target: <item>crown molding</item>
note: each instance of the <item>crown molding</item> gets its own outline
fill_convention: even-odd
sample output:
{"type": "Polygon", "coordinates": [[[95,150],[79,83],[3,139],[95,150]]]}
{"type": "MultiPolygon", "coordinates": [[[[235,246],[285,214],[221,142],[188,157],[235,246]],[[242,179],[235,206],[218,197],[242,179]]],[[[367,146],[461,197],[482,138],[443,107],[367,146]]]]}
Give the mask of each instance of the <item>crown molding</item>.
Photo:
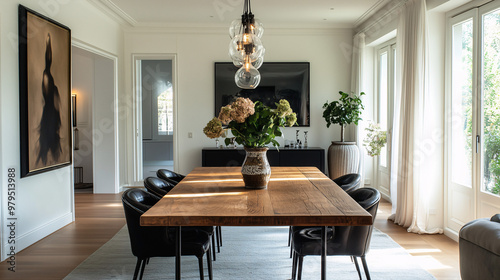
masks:
{"type": "Polygon", "coordinates": [[[354,26],[356,28],[371,17],[376,13],[383,7],[393,0],[380,0],[376,3],[362,15],[355,21],[354,26]]]}
{"type": "Polygon", "coordinates": [[[108,15],[113,19],[123,26],[130,27],[137,26],[137,21],[130,16],[121,9],[110,0],[88,0],[91,4],[108,15]]]}

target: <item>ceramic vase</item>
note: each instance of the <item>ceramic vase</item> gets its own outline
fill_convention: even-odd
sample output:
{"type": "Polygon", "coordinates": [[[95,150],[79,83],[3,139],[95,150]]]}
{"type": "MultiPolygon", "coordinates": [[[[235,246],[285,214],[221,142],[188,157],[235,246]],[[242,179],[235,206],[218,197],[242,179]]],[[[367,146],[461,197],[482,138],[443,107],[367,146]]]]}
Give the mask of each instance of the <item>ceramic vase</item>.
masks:
{"type": "Polygon", "coordinates": [[[332,180],[337,178],[343,175],[353,173],[357,173],[359,164],[359,149],[355,142],[339,142],[333,141],[328,150],[328,166],[329,176],[332,180]]]}
{"type": "Polygon", "coordinates": [[[271,173],[271,169],[267,157],[267,147],[259,148],[251,148],[245,147],[246,155],[245,159],[242,166],[241,171],[246,188],[253,189],[262,189],[267,188],[271,173]]]}

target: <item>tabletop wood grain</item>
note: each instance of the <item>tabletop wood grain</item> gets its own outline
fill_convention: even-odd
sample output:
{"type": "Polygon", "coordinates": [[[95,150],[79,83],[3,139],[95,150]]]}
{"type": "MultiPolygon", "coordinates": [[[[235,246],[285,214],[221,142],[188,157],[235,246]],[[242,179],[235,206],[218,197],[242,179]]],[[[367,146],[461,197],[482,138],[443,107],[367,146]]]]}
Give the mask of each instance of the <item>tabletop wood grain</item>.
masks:
{"type": "Polygon", "coordinates": [[[231,226],[262,226],[295,225],[309,226],[320,225],[369,225],[373,223],[372,216],[363,209],[348,195],[338,186],[315,167],[272,167],[272,175],[267,189],[254,190],[245,188],[240,171],[241,167],[199,167],[194,170],[172,190],[147,212],[141,216],[141,226],[206,226],[210,225],[231,226]]]}

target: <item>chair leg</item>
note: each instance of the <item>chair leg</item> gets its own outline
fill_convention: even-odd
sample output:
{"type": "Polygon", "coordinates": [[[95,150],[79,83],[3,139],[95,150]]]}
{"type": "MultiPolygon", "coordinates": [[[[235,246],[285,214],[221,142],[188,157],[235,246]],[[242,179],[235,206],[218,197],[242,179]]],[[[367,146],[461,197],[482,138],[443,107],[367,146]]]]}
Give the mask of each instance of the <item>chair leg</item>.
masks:
{"type": "Polygon", "coordinates": [[[216,261],[216,257],[215,246],[215,234],[216,234],[214,230],[214,233],[212,235],[212,246],[210,246],[214,249],[212,251],[213,253],[213,260],[216,261]]]}
{"type": "Polygon", "coordinates": [[[134,273],[133,280],[136,280],[141,266],[142,260],[139,258],[137,258],[137,261],[134,273]]]}
{"type": "MultiPolygon", "coordinates": [[[[200,280],[204,280],[203,262],[203,255],[200,257],[198,257],[199,266],[200,280]]],[[[208,254],[210,253],[209,251],[208,254]]]]}
{"type": "Polygon", "coordinates": [[[218,226],[218,231],[219,229],[218,236],[220,241],[220,245],[221,247],[223,246],[222,243],[222,231],[221,226],[218,226]]]}
{"type": "Polygon", "coordinates": [[[207,253],[207,263],[209,278],[209,280],[213,280],[213,271],[212,266],[211,251],[215,253],[215,248],[213,247],[211,247],[207,253]]]}
{"type": "Polygon", "coordinates": [[[301,255],[298,255],[298,278],[296,279],[301,280],[302,269],[303,263],[303,257],[305,256],[301,255]]]}
{"type": "Polygon", "coordinates": [[[140,273],[139,279],[142,280],[145,268],[146,262],[148,261],[144,260],[142,261],[142,265],[140,273]]]}
{"type": "Polygon", "coordinates": [[[292,278],[290,279],[294,280],[296,279],[297,265],[297,253],[295,252],[293,252],[292,267],[292,278]]]}
{"type": "Polygon", "coordinates": [[[351,258],[354,262],[358,275],[360,280],[362,280],[361,272],[360,269],[357,259],[357,257],[353,256],[351,256],[351,258]]]}
{"type": "Polygon", "coordinates": [[[368,268],[365,257],[366,256],[362,256],[361,258],[362,262],[366,277],[367,277],[367,280],[371,280],[371,279],[368,268]]]}
{"type": "MultiPolygon", "coordinates": [[[[220,253],[221,239],[221,233],[220,226],[217,226],[216,228],[217,238],[216,236],[217,244],[217,252],[220,253]]],[[[214,250],[215,252],[215,247],[214,250]]],[[[215,258],[214,259],[215,261],[215,258]]]]}
{"type": "Polygon", "coordinates": [[[291,240],[292,230],[292,226],[289,226],[289,230],[288,241],[288,246],[292,245],[291,244],[291,240]]]}

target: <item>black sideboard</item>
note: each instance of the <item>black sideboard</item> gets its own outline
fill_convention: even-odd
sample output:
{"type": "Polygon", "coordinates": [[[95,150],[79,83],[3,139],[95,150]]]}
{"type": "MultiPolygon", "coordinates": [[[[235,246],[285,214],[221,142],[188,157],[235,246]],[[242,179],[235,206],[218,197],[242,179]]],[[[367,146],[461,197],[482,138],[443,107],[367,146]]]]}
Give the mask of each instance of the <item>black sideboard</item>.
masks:
{"type": "MultiPolygon", "coordinates": [[[[270,148],[267,153],[268,160],[271,166],[313,166],[318,168],[321,172],[325,173],[325,150],[321,148],[312,147],[310,148],[296,149],[282,148],[278,150],[275,148],[270,148]]],[[[221,149],[217,148],[202,148],[202,166],[205,167],[241,166],[245,158],[245,152],[243,148],[225,148],[221,149]]]]}

